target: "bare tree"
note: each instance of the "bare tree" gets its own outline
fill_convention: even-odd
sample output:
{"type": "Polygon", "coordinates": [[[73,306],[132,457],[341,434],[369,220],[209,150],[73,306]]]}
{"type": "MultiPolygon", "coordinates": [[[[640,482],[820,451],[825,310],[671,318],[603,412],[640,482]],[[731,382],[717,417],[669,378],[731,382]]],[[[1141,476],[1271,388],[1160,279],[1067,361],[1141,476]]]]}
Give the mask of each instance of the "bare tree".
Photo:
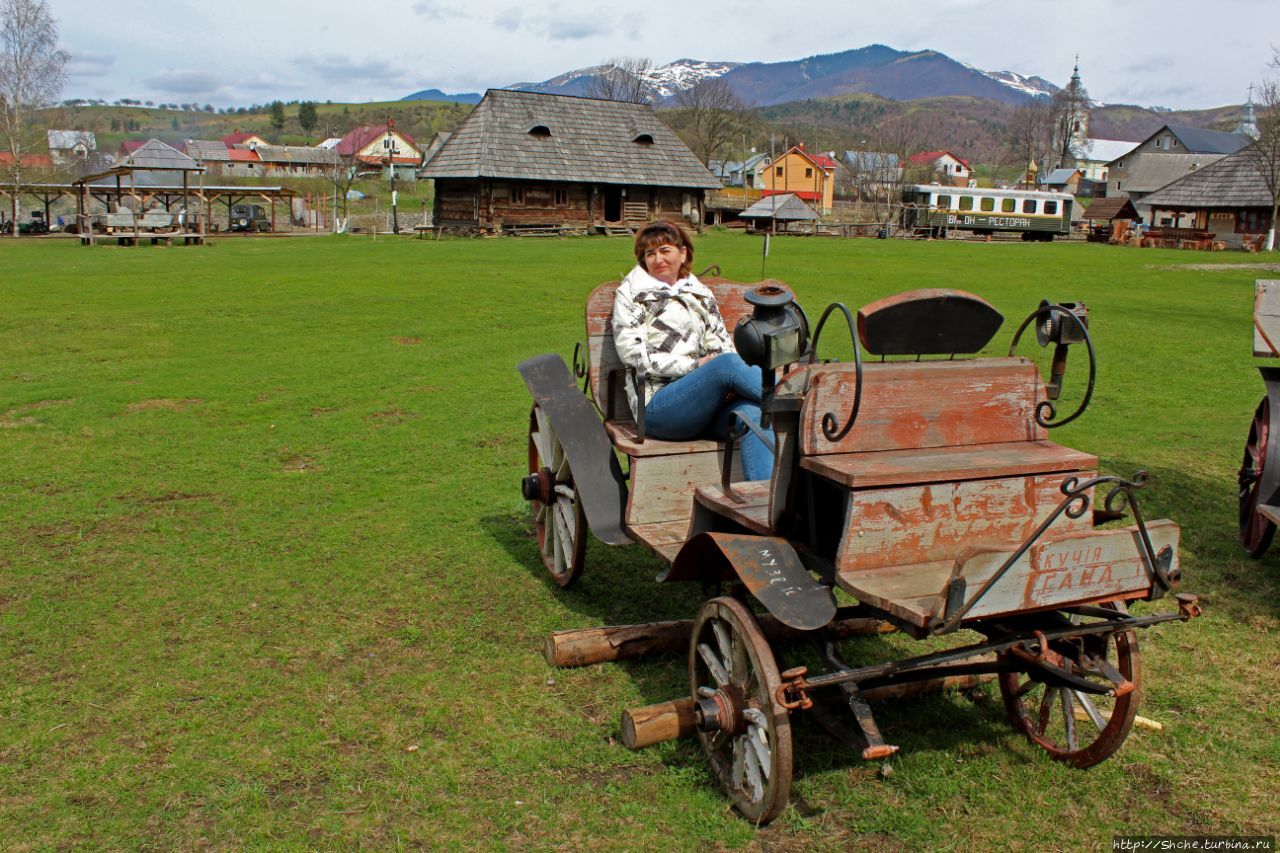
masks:
{"type": "Polygon", "coordinates": [[[909,184],[928,181],[934,174],[932,164],[912,164],[911,157],[928,149],[938,130],[936,119],[909,114],[889,123],[882,124],[877,135],[871,139],[875,151],[883,155],[874,168],[877,178],[873,197],[876,219],[880,219],[881,203],[885,205],[886,223],[900,203],[903,189],[909,184]]]}
{"type": "Polygon", "coordinates": [[[1049,98],[1036,98],[1015,109],[1007,125],[1008,130],[1006,140],[1011,164],[1017,167],[1020,174],[1026,171],[1030,163],[1047,162],[1052,142],[1053,104],[1049,98]]]}
{"type": "Polygon", "coordinates": [[[9,156],[4,172],[8,182],[15,186],[11,197],[14,232],[17,238],[18,198],[17,186],[22,182],[22,157],[37,146],[37,129],[31,126],[31,113],[41,107],[56,102],[65,80],[65,66],[70,56],[57,47],[57,26],[44,0],[0,0],[0,14],[3,18],[3,27],[0,31],[0,144],[9,156]]]}
{"type": "Polygon", "coordinates": [[[651,78],[655,67],[652,60],[646,57],[624,57],[612,57],[599,67],[598,73],[591,78],[586,88],[587,96],[601,99],[649,105],[654,103],[657,94],[651,78]]]}
{"type": "Polygon", "coordinates": [[[1050,101],[1050,129],[1052,142],[1049,161],[1045,168],[1050,169],[1074,166],[1076,162],[1085,152],[1078,150],[1086,130],[1084,125],[1089,104],[1089,97],[1086,89],[1081,83],[1077,69],[1067,87],[1054,93],[1050,101]]]}
{"type": "MultiPolygon", "coordinates": [[[[1241,153],[1257,171],[1271,196],[1271,212],[1266,244],[1266,251],[1274,249],[1277,213],[1280,209],[1280,80],[1270,79],[1259,85],[1256,109],[1256,119],[1258,138],[1241,153]]],[[[1273,67],[1280,67],[1280,54],[1273,62],[1273,67]]]]}
{"type": "Polygon", "coordinates": [[[703,81],[688,89],[683,90],[675,97],[676,103],[682,112],[690,146],[697,157],[709,167],[712,160],[730,144],[732,139],[742,130],[745,106],[725,81],[719,77],[703,81]]]}

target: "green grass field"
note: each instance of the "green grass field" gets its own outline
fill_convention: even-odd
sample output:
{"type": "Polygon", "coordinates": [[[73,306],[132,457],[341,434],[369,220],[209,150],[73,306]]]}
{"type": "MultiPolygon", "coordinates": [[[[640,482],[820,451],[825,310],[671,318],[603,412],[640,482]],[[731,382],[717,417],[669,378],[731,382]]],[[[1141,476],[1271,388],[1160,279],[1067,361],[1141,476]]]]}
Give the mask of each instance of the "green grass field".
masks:
{"type": "MultiPolygon", "coordinates": [[[[878,706],[885,738],[901,746],[887,778],[801,721],[791,808],[761,831],[734,816],[691,742],[631,753],[616,742],[621,709],[671,699],[687,688],[681,658],[553,671],[540,656],[545,635],[554,629],[693,616],[701,590],[656,586],[656,558],[591,542],[584,579],[567,593],[551,585],[536,555],[520,490],[530,400],[513,365],[538,352],[572,353],[588,291],[629,268],[629,242],[611,239],[426,241],[331,237],[220,241],[206,247],[83,248],[70,241],[0,241],[0,845],[8,849],[424,848],[1110,849],[1113,834],[1276,834],[1280,785],[1280,547],[1257,563],[1241,557],[1235,541],[1235,475],[1249,421],[1263,390],[1250,354],[1252,297],[1256,258],[1088,245],[960,244],[788,239],[775,241],[767,273],[790,283],[811,314],[836,298],[853,305],[915,287],[961,287],[986,297],[1007,315],[997,351],[1040,298],[1087,301],[1101,365],[1093,408],[1054,439],[1099,455],[1107,473],[1151,472],[1145,510],[1181,522],[1185,589],[1202,595],[1206,617],[1143,632],[1144,715],[1164,724],[1163,732],[1136,730],[1115,758],[1087,772],[1056,765],[1011,731],[994,688],[878,706]],[[1210,260],[1229,269],[1189,269],[1210,260]]],[[[704,236],[695,268],[717,261],[731,278],[759,279],[760,242],[741,235],[704,236]]],[[[893,635],[851,647],[849,656],[867,660],[918,653],[920,645],[893,635]]],[[[1085,360],[1076,352],[1066,381],[1078,395],[1085,360]]]]}

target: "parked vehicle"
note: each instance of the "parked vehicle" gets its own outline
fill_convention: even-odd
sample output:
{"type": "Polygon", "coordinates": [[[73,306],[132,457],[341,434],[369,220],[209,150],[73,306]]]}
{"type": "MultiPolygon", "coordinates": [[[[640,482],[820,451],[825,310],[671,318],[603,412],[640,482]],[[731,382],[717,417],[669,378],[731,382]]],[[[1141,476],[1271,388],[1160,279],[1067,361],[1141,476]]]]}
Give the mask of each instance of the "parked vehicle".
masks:
{"type": "Polygon", "coordinates": [[[953,290],[915,291],[878,300],[853,314],[839,302],[828,307],[813,330],[788,288],[775,281],[754,286],[707,278],[745,361],[763,368],[762,412],[775,431],[775,464],[770,480],[741,483],[731,441],[660,441],[645,435],[644,418],[633,420],[624,389],[639,380],[617,359],[610,320],[617,282],[599,286],[587,300],[587,360],[570,371],[559,355],[539,355],[517,366],[533,398],[528,435],[528,473],[522,483],[542,561],[558,587],[573,584],[585,569],[587,530],[609,545],[642,544],[668,564],[658,581],[700,583],[710,596],[693,620],[558,632],[547,641],[548,658],[561,665],[580,665],[680,647],[687,649],[689,692],[673,701],[625,712],[622,741],[632,747],[696,734],[716,779],[740,814],[765,824],[786,808],[792,776],[791,715],[805,712],[868,760],[887,758],[899,748],[884,741],[866,698],[882,687],[994,676],[1013,727],[1052,758],[1084,769],[1119,750],[1134,723],[1141,685],[1136,629],[1200,615],[1195,596],[1179,594],[1177,610],[1132,615],[1128,602],[1159,599],[1180,583],[1177,523],[1143,518],[1137,497],[1147,477],[1098,475],[1098,457],[1048,441],[1048,431],[1080,417],[1092,398],[1096,365],[1084,305],[1043,303],[1016,329],[1007,357],[976,357],[996,334],[1004,318],[980,296],[953,290]],[[837,643],[850,623],[871,619],[922,640],[969,629],[979,641],[888,662],[845,661],[837,643]],[[1062,417],[1056,409],[1070,346],[1087,350],[1089,377],[1077,409],[1062,417]],[[831,315],[848,321],[854,362],[826,362],[818,354],[831,315]],[[1055,354],[1047,384],[1033,361],[1013,354],[1026,329],[1055,354]],[[837,607],[836,589],[858,604],[837,607]],[[1102,528],[1130,514],[1132,524],[1102,528]]]}
{"type": "Polygon", "coordinates": [[[939,185],[909,185],[903,189],[900,225],[905,229],[925,230],[937,237],[951,231],[965,231],[980,235],[1011,232],[1020,233],[1024,241],[1052,241],[1056,235],[1069,235],[1075,198],[1068,194],[1023,190],[947,187],[939,185]]]}
{"type": "Polygon", "coordinates": [[[232,209],[229,230],[233,231],[254,232],[271,232],[271,221],[262,206],[254,204],[237,204],[232,209]]]}

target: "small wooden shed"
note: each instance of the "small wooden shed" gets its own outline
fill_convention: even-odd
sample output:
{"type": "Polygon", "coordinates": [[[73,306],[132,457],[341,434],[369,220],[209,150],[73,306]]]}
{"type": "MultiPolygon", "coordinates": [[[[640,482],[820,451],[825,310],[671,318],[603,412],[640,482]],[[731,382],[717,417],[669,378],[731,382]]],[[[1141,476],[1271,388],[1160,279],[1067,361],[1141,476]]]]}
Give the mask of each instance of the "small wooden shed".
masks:
{"type": "Polygon", "coordinates": [[[820,220],[819,214],[795,194],[786,193],[766,196],[739,214],[739,218],[750,221],[754,230],[788,231],[792,223],[820,220]]]}

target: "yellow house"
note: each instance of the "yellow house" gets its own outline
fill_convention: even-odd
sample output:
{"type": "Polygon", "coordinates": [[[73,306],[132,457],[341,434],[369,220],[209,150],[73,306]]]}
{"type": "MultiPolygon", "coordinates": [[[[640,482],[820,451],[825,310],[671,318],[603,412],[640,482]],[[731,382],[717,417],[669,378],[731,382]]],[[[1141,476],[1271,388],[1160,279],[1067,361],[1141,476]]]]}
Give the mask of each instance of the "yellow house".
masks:
{"type": "Polygon", "coordinates": [[[762,169],[764,182],[763,196],[788,193],[793,194],[825,214],[831,213],[837,165],[835,161],[825,155],[805,151],[804,146],[800,144],[793,147],[762,169]]]}

